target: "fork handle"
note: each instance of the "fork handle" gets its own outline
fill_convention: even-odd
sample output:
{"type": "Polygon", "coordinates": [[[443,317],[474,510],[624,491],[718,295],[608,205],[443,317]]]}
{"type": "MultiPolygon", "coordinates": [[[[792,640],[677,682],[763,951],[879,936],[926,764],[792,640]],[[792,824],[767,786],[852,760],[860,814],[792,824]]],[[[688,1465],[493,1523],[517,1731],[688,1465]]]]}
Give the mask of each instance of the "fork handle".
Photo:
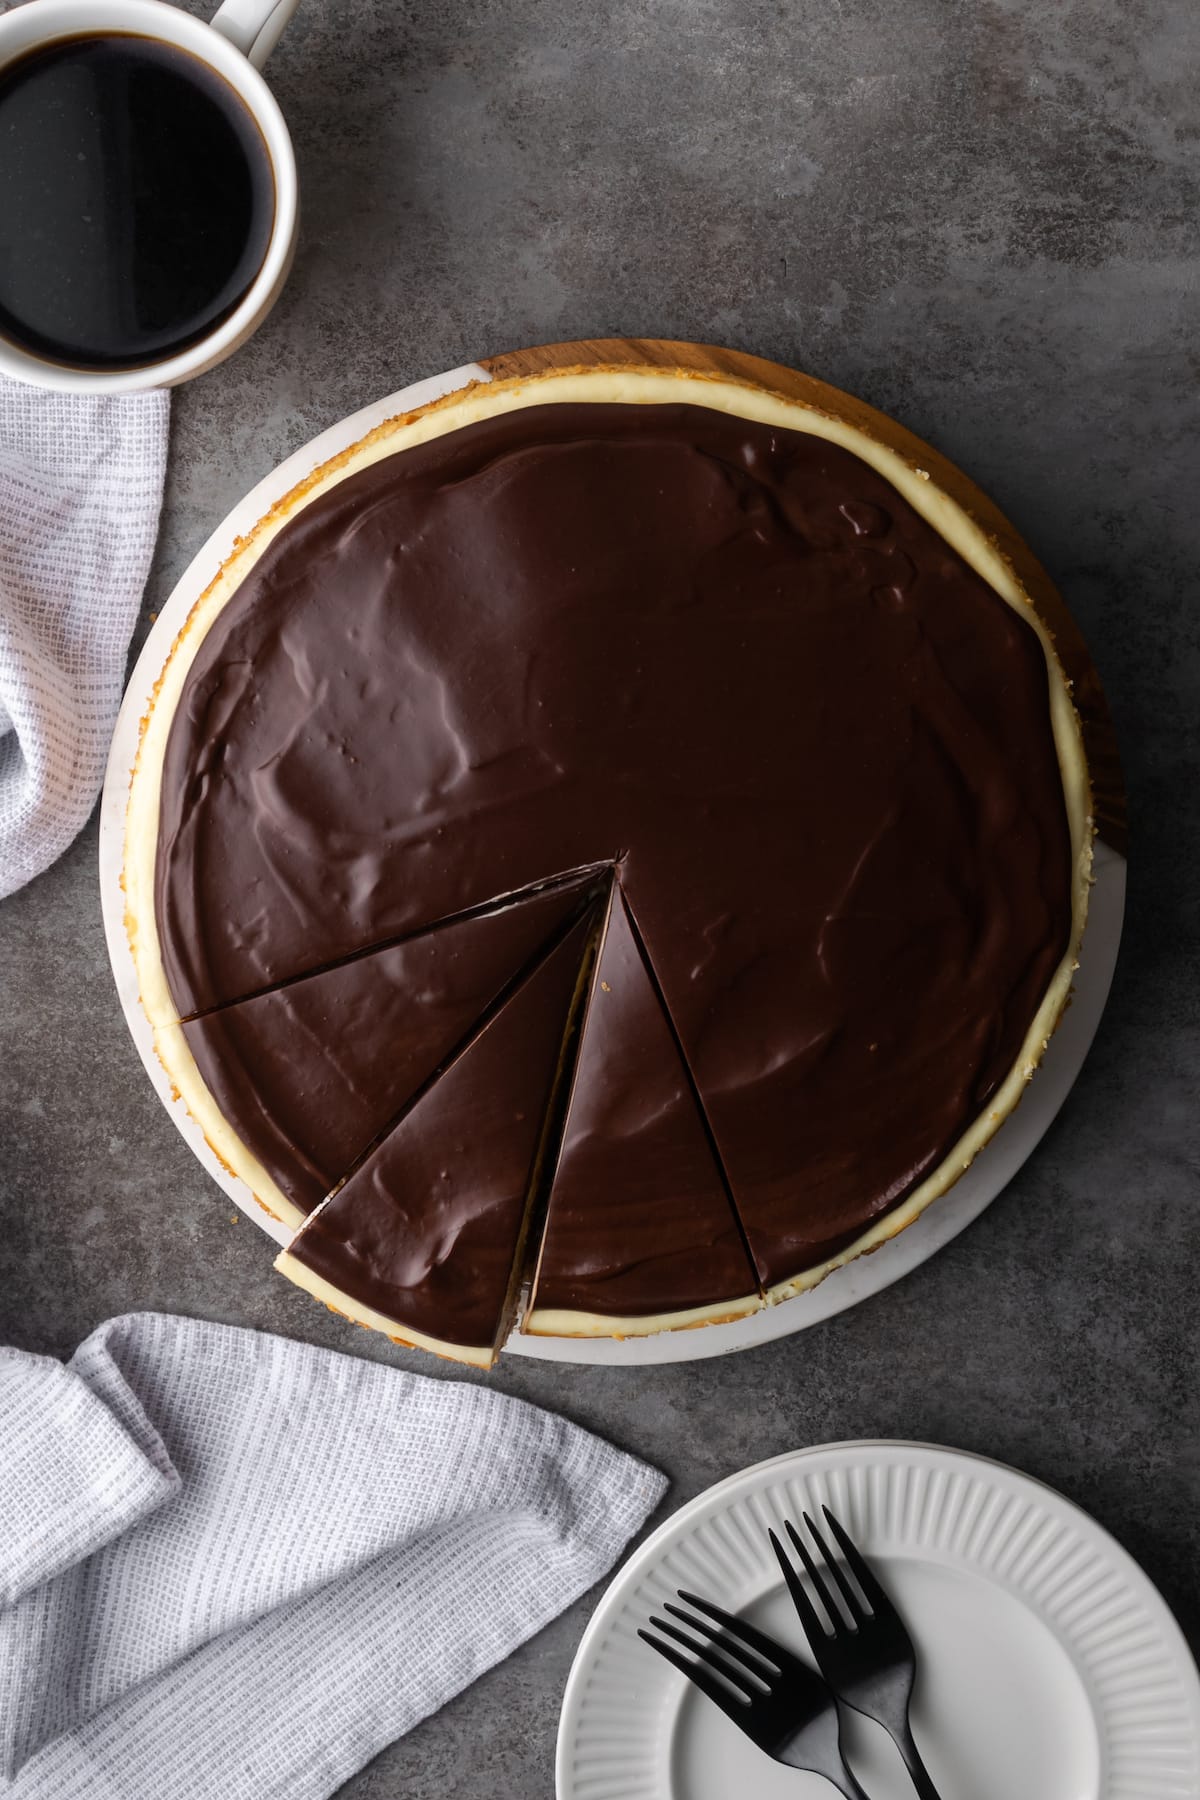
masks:
{"type": "Polygon", "coordinates": [[[858,1781],[848,1763],[843,1757],[843,1773],[836,1777],[828,1777],[840,1790],[847,1800],[871,1800],[858,1781]]]}
{"type": "Polygon", "coordinates": [[[942,1800],[940,1795],[922,1760],[910,1726],[906,1720],[901,1729],[892,1734],[901,1753],[919,1800],[942,1800]]]}

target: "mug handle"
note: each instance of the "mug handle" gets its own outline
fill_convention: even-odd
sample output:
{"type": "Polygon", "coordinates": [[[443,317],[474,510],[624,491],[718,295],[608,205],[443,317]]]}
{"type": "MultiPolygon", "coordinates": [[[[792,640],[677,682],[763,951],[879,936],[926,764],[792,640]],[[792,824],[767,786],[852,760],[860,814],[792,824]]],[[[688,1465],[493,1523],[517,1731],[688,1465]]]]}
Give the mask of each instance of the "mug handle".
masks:
{"type": "Polygon", "coordinates": [[[234,44],[256,68],[261,68],[276,45],[300,0],[224,0],[210,21],[211,25],[234,44]]]}

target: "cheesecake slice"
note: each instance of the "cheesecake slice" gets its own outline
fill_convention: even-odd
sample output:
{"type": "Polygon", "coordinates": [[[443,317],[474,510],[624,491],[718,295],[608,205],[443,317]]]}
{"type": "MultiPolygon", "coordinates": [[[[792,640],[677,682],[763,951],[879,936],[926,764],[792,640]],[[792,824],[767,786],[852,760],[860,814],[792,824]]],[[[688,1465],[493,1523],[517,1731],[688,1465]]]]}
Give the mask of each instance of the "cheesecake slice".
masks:
{"type": "Polygon", "coordinates": [[[629,1336],[741,1317],[762,1305],[758,1283],[680,1051],[639,946],[620,889],[614,886],[587,1004],[561,1145],[552,1182],[533,1298],[523,1329],[535,1335],[629,1336]]]}
{"type": "Polygon", "coordinates": [[[332,1308],[395,1339],[462,1361],[490,1367],[512,1321],[530,1207],[535,1194],[576,1009],[584,993],[597,922],[592,914],[567,929],[518,989],[487,1016],[457,1057],[431,1081],[391,1131],[340,1188],[313,1212],[275,1264],[278,1270],[332,1308]]]}
{"type": "Polygon", "coordinates": [[[172,1058],[183,1097],[223,1159],[247,1180],[261,1205],[295,1227],[349,1171],[419,1087],[450,1057],[486,1009],[563,926],[582,912],[595,888],[586,880],[565,882],[510,899],[496,909],[453,920],[411,938],[189,1021],[177,1028],[190,1059],[172,1058]]]}

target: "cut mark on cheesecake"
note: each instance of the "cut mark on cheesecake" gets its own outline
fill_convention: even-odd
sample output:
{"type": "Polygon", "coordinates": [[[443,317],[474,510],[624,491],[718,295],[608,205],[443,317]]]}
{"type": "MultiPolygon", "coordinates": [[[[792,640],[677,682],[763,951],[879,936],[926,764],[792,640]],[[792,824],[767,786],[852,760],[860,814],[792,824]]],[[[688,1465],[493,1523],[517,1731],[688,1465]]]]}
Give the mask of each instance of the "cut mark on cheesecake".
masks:
{"type": "Polygon", "coordinates": [[[302,1216],[312,1210],[410,1095],[474,1026],[482,1012],[559,926],[580,918],[587,890],[567,885],[527,896],[523,901],[402,943],[179,1027],[199,1081],[189,1077],[185,1099],[215,1149],[236,1161],[239,1146],[255,1161],[243,1171],[258,1199],[270,1194],[264,1176],[302,1216]]]}
{"type": "Polygon", "coordinates": [[[627,893],[622,888],[622,896],[631,932],[669,1030],[716,1168],[738,1230],[749,1267],[759,1284],[759,1292],[765,1295],[759,1263],[753,1251],[734,1193],[733,1187],[697,1081],[666,996],[648,951],[645,940],[627,893]]]}
{"type": "Polygon", "coordinates": [[[522,1329],[535,1335],[598,1336],[609,1319],[613,1336],[628,1336],[744,1315],[762,1303],[758,1280],[675,1033],[632,923],[619,881],[614,879],[574,1058],[564,1122],[559,1130],[531,1300],[522,1329]]]}
{"type": "MultiPolygon", "coordinates": [[[[548,936],[435,1073],[428,1079],[299,1229],[275,1266],[329,1305],[336,1302],[362,1323],[488,1367],[511,1326],[519,1293],[532,1209],[546,1155],[552,1152],[557,1095],[563,1083],[600,927],[601,909],[594,898],[548,936]],[[448,1095],[434,1141],[466,1135],[457,1150],[436,1152],[448,1156],[443,1181],[465,1154],[467,1208],[461,1219],[469,1240],[474,1221],[493,1216],[508,1239],[500,1244],[502,1285],[494,1286],[494,1310],[483,1289],[488,1328],[478,1316],[473,1329],[460,1337],[452,1331],[432,1341],[420,1310],[429,1303],[425,1274],[414,1287],[388,1274],[391,1231],[400,1232],[406,1211],[417,1234],[409,1246],[401,1236],[393,1240],[401,1268],[406,1254],[421,1255],[418,1221],[422,1206],[432,1201],[432,1245],[445,1222],[444,1207],[454,1208],[454,1192],[425,1193],[422,1138],[410,1136],[424,1102],[437,1108],[439,1094],[448,1095]],[[478,1123],[463,1112],[472,1090],[463,1091],[463,1075],[481,1054],[506,1093],[517,1084],[498,1112],[484,1108],[478,1123]],[[374,1235],[385,1259],[381,1276],[357,1235],[348,1236],[342,1196],[352,1201],[352,1219],[367,1220],[366,1246],[371,1242],[371,1207],[375,1207],[374,1235]],[[532,1026],[539,1047],[532,1063],[513,1052],[530,1044],[493,1035],[512,1031],[520,1007],[532,1026]],[[476,1187],[485,1167],[494,1175],[492,1155],[498,1156],[501,1184],[495,1197],[476,1187]],[[506,1111],[525,1086],[541,1095],[528,1110],[506,1111]],[[407,1164],[419,1185],[391,1187],[407,1164]],[[360,1255],[366,1258],[361,1287],[351,1280],[360,1255]],[[331,1232],[325,1229],[326,1214],[339,1215],[331,1232]],[[397,1305],[402,1292],[411,1294],[410,1303],[397,1305]],[[393,1205],[397,1218],[387,1223],[393,1205]],[[493,1143],[496,1126],[503,1134],[493,1143]]],[[[480,1289],[469,1287],[477,1315],[480,1289]]],[[[432,1271],[443,1262],[439,1252],[429,1266],[432,1271]]],[[[469,1246],[464,1272],[472,1269],[469,1246]]]]}
{"type": "Polygon", "coordinates": [[[616,880],[612,872],[604,899],[596,899],[561,1042],[559,1054],[526,1196],[524,1211],[495,1349],[498,1353],[517,1323],[531,1294],[545,1231],[550,1192],[563,1141],[585,1015],[616,880]]]}
{"type": "Polygon", "coordinates": [[[581,888],[581,913],[586,902],[601,894],[606,876],[610,881],[615,865],[611,860],[581,866],[484,900],[418,927],[388,935],[348,952],[236,996],[180,1016],[176,1023],[187,1024],[252,1000],[283,991],[300,982],[346,966],[379,952],[399,947],[443,929],[496,913],[525,900],[575,885],[581,888]]]}
{"type": "Polygon", "coordinates": [[[582,1035],[617,882],[615,865],[602,895],[595,900],[592,924],[580,969],[576,991],[565,1029],[556,1073],[547,1108],[535,1171],[528,1195],[520,1251],[515,1263],[509,1298],[505,1336],[515,1326],[531,1300],[535,1288],[545,1237],[550,1199],[562,1149],[573,1088],[576,1077],[582,1035]]]}
{"type": "MultiPolygon", "coordinates": [[[[555,954],[592,907],[598,917],[589,938],[593,942],[598,934],[601,911],[595,892],[589,891],[580,904],[520,966],[509,980],[421,1083],[396,1110],[334,1185],[309,1217],[314,1218],[321,1212],[423,1099],[445,1072],[460,1059],[524,985],[555,954]]],[[[531,898],[546,890],[540,886],[536,889],[523,891],[519,898],[531,898]]],[[[473,911],[456,915],[453,922],[485,914],[473,911]]]]}

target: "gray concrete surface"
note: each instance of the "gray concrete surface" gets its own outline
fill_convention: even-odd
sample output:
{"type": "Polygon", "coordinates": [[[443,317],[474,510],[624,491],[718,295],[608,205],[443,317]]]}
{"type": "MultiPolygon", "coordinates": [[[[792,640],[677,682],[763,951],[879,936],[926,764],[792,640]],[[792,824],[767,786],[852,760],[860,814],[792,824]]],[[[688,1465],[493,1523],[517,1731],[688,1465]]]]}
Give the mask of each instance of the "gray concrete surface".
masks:
{"type": "MultiPolygon", "coordinates": [[[[670,1507],[750,1461],[818,1440],[878,1434],[944,1441],[1018,1463],[1086,1505],[1138,1555],[1200,1639],[1198,1075],[1200,836],[1197,415],[1198,13],[1186,0],[599,0],[573,7],[560,0],[306,0],[269,70],[298,143],[306,223],[286,298],[248,350],[177,396],[165,524],[146,608],[153,609],[226,508],[279,459],[336,418],[418,376],[526,342],[619,332],[721,340],[803,366],[895,413],[962,463],[1026,531],[1081,619],[1111,695],[1123,743],[1134,823],[1128,934],[1107,1017],[1077,1089],[1039,1152],[983,1220],[919,1273],[852,1313],[778,1345],[722,1362],[627,1374],[506,1362],[496,1385],[563,1411],[660,1464],[673,1478],[670,1507]]],[[[63,1355],[104,1316],[135,1307],[176,1309],[290,1334],[388,1361],[417,1361],[336,1321],[271,1274],[268,1241],[225,1202],[177,1138],[133,1055],[108,975],[97,902],[94,825],[58,867],[0,908],[0,1340],[63,1355]]],[[[593,1597],[348,1784],[351,1800],[550,1797],[558,1699],[593,1597]]]]}

